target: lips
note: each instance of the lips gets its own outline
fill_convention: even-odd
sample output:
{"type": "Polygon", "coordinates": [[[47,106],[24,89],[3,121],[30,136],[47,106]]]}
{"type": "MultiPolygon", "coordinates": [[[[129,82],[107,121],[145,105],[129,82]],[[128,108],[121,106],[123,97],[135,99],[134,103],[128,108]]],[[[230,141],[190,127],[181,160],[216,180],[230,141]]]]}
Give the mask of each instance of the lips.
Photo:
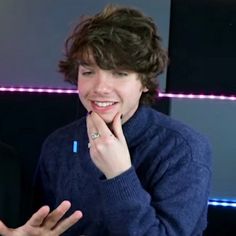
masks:
{"type": "Polygon", "coordinates": [[[100,107],[103,107],[104,108],[115,104],[115,102],[108,102],[94,101],[94,105],[95,104],[100,107]]]}
{"type": "Polygon", "coordinates": [[[91,101],[92,108],[96,113],[96,111],[100,113],[101,112],[110,112],[114,109],[115,105],[119,102],[109,101],[91,101]]]}

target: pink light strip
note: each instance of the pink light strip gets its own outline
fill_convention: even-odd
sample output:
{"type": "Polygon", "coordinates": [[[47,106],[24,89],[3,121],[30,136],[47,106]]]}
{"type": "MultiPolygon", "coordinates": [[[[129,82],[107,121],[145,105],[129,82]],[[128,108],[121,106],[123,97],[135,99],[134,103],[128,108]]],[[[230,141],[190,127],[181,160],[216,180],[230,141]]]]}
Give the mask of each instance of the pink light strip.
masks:
{"type": "MultiPolygon", "coordinates": [[[[66,89],[46,88],[34,88],[16,87],[0,87],[0,92],[21,92],[40,93],[49,93],[68,94],[76,94],[79,92],[75,89],[66,89]]],[[[160,97],[164,97],[182,99],[198,99],[223,100],[236,101],[236,96],[214,95],[194,94],[183,94],[165,93],[159,92],[158,96],[160,97]]]]}
{"type": "Polygon", "coordinates": [[[180,99],[200,99],[221,100],[225,100],[236,101],[236,96],[232,96],[218,95],[212,95],[196,94],[181,94],[165,93],[159,93],[159,97],[177,98],[180,99]]]}
{"type": "Polygon", "coordinates": [[[71,94],[78,93],[77,90],[73,89],[63,89],[47,88],[32,88],[16,87],[0,87],[0,92],[22,92],[39,93],[52,93],[67,94],[71,94]]]}

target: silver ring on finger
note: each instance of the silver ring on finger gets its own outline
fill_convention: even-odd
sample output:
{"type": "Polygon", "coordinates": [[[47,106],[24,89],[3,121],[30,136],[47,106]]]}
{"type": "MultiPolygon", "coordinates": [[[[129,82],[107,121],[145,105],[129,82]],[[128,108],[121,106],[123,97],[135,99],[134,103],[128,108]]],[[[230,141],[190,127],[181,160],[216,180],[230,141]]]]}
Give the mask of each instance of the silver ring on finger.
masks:
{"type": "Polygon", "coordinates": [[[91,134],[91,139],[94,140],[100,137],[101,135],[97,132],[91,134]]]}

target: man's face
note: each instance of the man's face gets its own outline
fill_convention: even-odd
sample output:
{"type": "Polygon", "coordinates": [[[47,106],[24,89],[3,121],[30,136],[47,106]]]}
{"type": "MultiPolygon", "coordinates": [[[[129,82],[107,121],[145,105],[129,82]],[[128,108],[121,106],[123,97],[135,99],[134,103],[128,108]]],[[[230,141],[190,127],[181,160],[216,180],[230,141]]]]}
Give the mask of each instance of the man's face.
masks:
{"type": "Polygon", "coordinates": [[[80,65],[78,71],[78,90],[80,99],[85,108],[89,111],[94,111],[108,124],[112,122],[115,116],[119,111],[123,116],[122,121],[125,122],[134,114],[138,107],[140,98],[143,92],[148,90],[142,86],[141,82],[138,78],[138,74],[134,72],[120,70],[116,71],[110,70],[104,70],[100,69],[97,65],[93,64],[91,65],[80,65]]]}

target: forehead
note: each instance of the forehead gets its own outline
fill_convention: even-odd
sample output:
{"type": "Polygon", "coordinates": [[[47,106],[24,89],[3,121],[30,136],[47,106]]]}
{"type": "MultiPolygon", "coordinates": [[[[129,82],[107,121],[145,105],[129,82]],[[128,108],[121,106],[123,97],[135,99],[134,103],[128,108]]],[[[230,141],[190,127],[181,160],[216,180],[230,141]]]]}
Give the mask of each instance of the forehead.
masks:
{"type": "Polygon", "coordinates": [[[84,51],[80,53],[79,52],[78,59],[78,64],[84,66],[88,66],[95,65],[97,64],[91,51],[92,50],[86,50],[84,51]]]}

